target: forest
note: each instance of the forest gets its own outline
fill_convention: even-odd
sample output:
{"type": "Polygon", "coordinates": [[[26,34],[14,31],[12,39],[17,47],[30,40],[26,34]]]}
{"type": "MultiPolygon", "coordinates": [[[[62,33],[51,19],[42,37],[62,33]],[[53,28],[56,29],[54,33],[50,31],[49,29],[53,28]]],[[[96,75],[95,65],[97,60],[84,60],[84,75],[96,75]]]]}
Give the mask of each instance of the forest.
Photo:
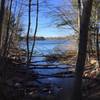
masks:
{"type": "Polygon", "coordinates": [[[100,10],[100,0],[0,0],[0,100],[100,100],[100,33],[99,28],[100,30],[100,14],[99,16],[100,10]]]}

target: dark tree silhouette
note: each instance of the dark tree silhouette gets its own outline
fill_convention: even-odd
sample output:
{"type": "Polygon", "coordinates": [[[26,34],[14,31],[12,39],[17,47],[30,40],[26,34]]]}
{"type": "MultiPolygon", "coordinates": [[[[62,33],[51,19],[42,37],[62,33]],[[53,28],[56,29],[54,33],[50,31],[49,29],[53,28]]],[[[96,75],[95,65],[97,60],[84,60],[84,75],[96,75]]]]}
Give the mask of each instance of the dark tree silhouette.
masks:
{"type": "Polygon", "coordinates": [[[10,24],[11,18],[11,13],[13,0],[10,0],[10,3],[9,12],[10,10],[8,18],[7,27],[5,39],[3,47],[3,52],[2,50],[3,56],[6,56],[7,54],[8,43],[9,35],[10,24]]]}
{"type": "Polygon", "coordinates": [[[82,100],[82,93],[81,89],[82,81],[82,77],[84,69],[85,62],[86,58],[87,46],[88,34],[90,19],[91,15],[92,5],[93,0],[85,0],[84,2],[82,16],[80,22],[80,30],[79,45],[78,58],[77,59],[76,68],[75,81],[74,85],[76,86],[74,88],[72,100],[82,100]]]}
{"type": "Polygon", "coordinates": [[[33,40],[32,49],[31,50],[30,57],[29,61],[31,61],[32,54],[35,46],[36,36],[36,35],[38,28],[39,15],[39,0],[37,0],[36,5],[37,5],[36,16],[36,20],[34,33],[33,40]]]}
{"type": "Polygon", "coordinates": [[[1,45],[2,41],[1,43],[2,39],[2,37],[1,39],[2,35],[2,28],[4,16],[5,6],[5,0],[1,0],[0,5],[0,50],[1,48],[2,43],[1,45]]]}
{"type": "Polygon", "coordinates": [[[27,37],[26,39],[27,43],[27,67],[29,63],[29,36],[31,24],[31,6],[32,0],[29,0],[29,6],[28,4],[29,9],[28,14],[28,24],[27,37]]]}

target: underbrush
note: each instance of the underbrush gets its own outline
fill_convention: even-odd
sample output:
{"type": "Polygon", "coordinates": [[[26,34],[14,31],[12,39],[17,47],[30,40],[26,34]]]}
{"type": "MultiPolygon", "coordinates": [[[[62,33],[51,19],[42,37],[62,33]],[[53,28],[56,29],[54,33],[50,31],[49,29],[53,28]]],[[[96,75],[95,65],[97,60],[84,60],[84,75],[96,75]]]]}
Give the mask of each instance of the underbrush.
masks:
{"type": "Polygon", "coordinates": [[[76,61],[77,52],[75,51],[65,51],[67,52],[59,53],[55,53],[57,52],[46,55],[45,60],[48,62],[60,62],[65,64],[69,64],[77,62],[76,61]]]}

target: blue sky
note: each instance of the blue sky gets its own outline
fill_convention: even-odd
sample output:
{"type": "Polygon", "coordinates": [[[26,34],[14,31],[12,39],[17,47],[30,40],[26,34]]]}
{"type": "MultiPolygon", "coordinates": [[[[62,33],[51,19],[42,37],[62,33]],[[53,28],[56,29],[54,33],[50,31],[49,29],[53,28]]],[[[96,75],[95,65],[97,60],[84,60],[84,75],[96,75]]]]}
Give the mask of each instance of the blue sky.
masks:
{"type": "MultiPolygon", "coordinates": [[[[66,27],[66,29],[64,28],[57,28],[55,25],[55,23],[52,17],[51,18],[51,14],[49,17],[49,13],[45,13],[48,12],[49,12],[50,8],[48,9],[49,8],[45,6],[50,5],[56,6],[56,7],[61,5],[62,4],[63,5],[65,3],[68,5],[71,5],[70,1],[72,0],[47,0],[50,2],[47,2],[47,5],[43,5],[42,8],[40,5],[39,20],[39,24],[38,29],[37,36],[52,37],[63,37],[74,33],[74,32],[70,27],[66,27]]],[[[30,35],[33,35],[34,31],[35,23],[35,17],[32,17],[34,16],[32,13],[32,15],[31,21],[32,19],[31,24],[31,28],[30,35]]],[[[27,13],[25,13],[26,16],[23,17],[23,22],[22,23],[24,24],[24,28],[27,32],[27,25],[28,21],[27,18],[27,13]]],[[[69,6],[67,7],[66,5],[67,9],[70,9],[69,6]]]]}

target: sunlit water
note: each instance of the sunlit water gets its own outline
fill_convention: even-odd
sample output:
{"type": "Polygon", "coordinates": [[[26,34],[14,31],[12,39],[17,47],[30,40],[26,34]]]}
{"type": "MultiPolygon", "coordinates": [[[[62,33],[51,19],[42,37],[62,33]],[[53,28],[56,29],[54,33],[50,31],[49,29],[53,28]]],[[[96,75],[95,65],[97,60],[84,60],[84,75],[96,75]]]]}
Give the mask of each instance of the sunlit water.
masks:
{"type": "MultiPolygon", "coordinates": [[[[49,64],[47,63],[51,64],[55,64],[57,65],[60,63],[58,62],[49,62],[45,61],[45,57],[42,57],[42,55],[54,54],[57,53],[55,54],[61,53],[61,54],[67,50],[67,45],[70,44],[70,41],[64,40],[40,40],[36,41],[33,55],[34,56],[36,57],[32,57],[32,62],[38,62],[34,64],[49,64]]],[[[63,69],[35,69],[38,73],[43,74],[52,74],[56,73],[60,71],[60,72],[65,71],[67,70],[63,69]]],[[[24,42],[21,42],[20,47],[25,49],[25,51],[27,47],[26,46],[25,40],[24,42]]],[[[30,41],[29,46],[30,46],[30,50],[31,50],[32,44],[34,42],[30,41]]],[[[67,65],[63,65],[63,64],[58,67],[67,67],[67,65]]],[[[50,66],[53,67],[55,66],[50,66]]],[[[41,67],[40,65],[39,67],[41,67]]]]}
{"type": "MultiPolygon", "coordinates": [[[[43,55],[44,55],[52,53],[56,51],[57,49],[63,51],[67,49],[68,48],[64,48],[70,43],[70,41],[64,40],[37,40],[35,44],[34,52],[34,56],[35,54],[38,55],[36,54],[43,55]]],[[[24,41],[22,41],[20,45],[20,47],[24,48],[24,49],[28,48],[26,46],[26,42],[24,41]]],[[[30,41],[29,46],[31,51],[33,41],[30,41]]]]}
{"type": "MultiPolygon", "coordinates": [[[[70,41],[64,40],[40,40],[36,41],[33,55],[34,56],[36,57],[32,57],[32,60],[33,62],[40,61],[34,64],[49,64],[47,63],[49,62],[45,61],[45,57],[39,57],[39,56],[55,53],[61,53],[66,51],[67,49],[67,45],[71,43],[70,41]]],[[[39,79],[38,81],[42,82],[44,84],[51,84],[53,87],[53,91],[57,92],[61,91],[59,92],[64,91],[69,91],[72,87],[73,79],[71,78],[60,78],[50,77],[46,77],[48,78],[39,79]],[[57,87],[61,87],[60,89],[57,87]],[[60,90],[61,89],[63,90],[60,90]]],[[[34,70],[40,74],[49,75],[50,75],[60,72],[64,72],[68,70],[69,69],[34,69],[33,67],[33,71],[34,70]]],[[[27,46],[26,48],[26,43],[25,41],[20,43],[20,47],[26,50],[27,46]]],[[[62,65],[64,64],[60,65],[57,67],[61,67],[63,68],[68,66],[66,65],[62,65]]],[[[30,47],[30,51],[32,46],[32,41],[31,40],[29,45],[30,47]]],[[[53,64],[59,64],[59,62],[51,62],[53,64]]],[[[40,67],[44,67],[42,66],[37,66],[40,67]]],[[[56,66],[52,66],[50,67],[54,67],[56,66]]],[[[50,64],[50,62],[48,63],[50,64]]]]}

